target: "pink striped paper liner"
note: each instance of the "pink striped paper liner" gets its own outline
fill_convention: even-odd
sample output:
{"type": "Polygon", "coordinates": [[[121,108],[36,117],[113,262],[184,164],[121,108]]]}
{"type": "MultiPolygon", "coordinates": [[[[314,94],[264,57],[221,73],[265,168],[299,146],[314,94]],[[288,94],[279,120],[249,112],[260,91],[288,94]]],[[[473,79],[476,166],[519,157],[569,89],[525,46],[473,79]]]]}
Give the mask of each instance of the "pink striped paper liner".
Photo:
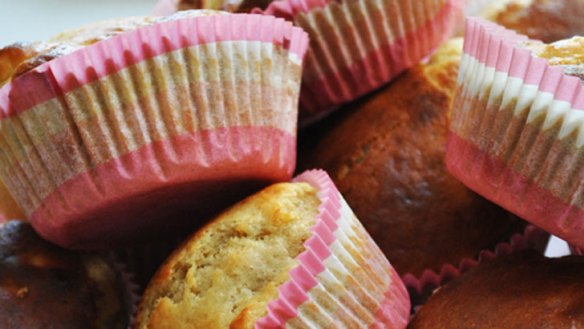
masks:
{"type": "Polygon", "coordinates": [[[435,289],[446,284],[481,263],[487,261],[503,256],[526,250],[535,250],[543,254],[545,250],[549,237],[548,233],[532,225],[528,225],[522,233],[514,234],[507,242],[499,243],[493,250],[486,249],[480,252],[476,258],[467,258],[463,259],[457,264],[444,264],[438,272],[431,270],[425,270],[421,275],[417,277],[410,273],[402,274],[402,279],[407,287],[413,300],[414,306],[422,304],[431,294],[435,289]]]}
{"type": "Polygon", "coordinates": [[[462,0],[424,0],[420,1],[386,0],[377,1],[365,0],[349,1],[317,0],[285,0],[272,2],[263,13],[286,18],[307,31],[311,40],[302,81],[300,119],[301,125],[315,121],[333,110],[340,105],[356,99],[387,83],[403,71],[419,62],[451,35],[462,10],[462,0]]]}
{"type": "Polygon", "coordinates": [[[352,212],[326,173],[320,170],[313,170],[296,177],[294,182],[307,182],[317,189],[321,203],[316,221],[311,230],[314,234],[304,243],[305,251],[297,257],[298,265],[289,272],[289,280],[278,288],[279,296],[268,304],[268,314],[256,322],[255,329],[292,327],[345,328],[405,328],[409,317],[410,304],[408,295],[400,278],[352,212]]]}
{"type": "Polygon", "coordinates": [[[552,66],[544,59],[534,57],[521,43],[527,39],[494,24],[478,19],[469,19],[466,26],[465,49],[459,77],[459,89],[455,99],[446,157],[446,161],[449,171],[473,190],[521,217],[579,247],[584,247],[584,176],[584,111],[584,88],[578,78],[566,75],[561,67],[552,66]]]}
{"type": "Polygon", "coordinates": [[[294,167],[297,107],[302,61],[308,42],[306,33],[282,19],[260,15],[218,14],[163,21],[107,39],[42,65],[0,89],[0,175],[39,233],[48,240],[66,247],[90,249],[130,242],[150,231],[156,235],[186,226],[194,227],[192,210],[201,211],[201,220],[250,192],[272,182],[289,180],[294,167]]]}

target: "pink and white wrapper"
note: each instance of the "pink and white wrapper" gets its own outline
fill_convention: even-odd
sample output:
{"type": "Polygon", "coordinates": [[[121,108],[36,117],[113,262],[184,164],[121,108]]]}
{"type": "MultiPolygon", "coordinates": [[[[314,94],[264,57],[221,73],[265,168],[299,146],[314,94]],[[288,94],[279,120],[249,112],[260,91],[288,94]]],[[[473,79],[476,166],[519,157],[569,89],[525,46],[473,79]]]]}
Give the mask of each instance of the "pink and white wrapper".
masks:
{"type": "Polygon", "coordinates": [[[439,272],[430,270],[426,270],[418,277],[408,273],[402,276],[402,280],[409,290],[414,306],[424,303],[426,299],[430,296],[435,289],[446,284],[481,263],[487,261],[503,256],[527,250],[535,250],[542,253],[545,251],[549,237],[548,233],[532,225],[528,225],[521,234],[514,234],[509,241],[501,243],[491,250],[488,249],[482,250],[476,258],[467,258],[463,259],[457,264],[444,264],[439,272]]]}
{"type": "Polygon", "coordinates": [[[584,106],[584,88],[579,79],[565,74],[562,68],[549,65],[545,59],[535,57],[520,45],[526,38],[494,24],[478,19],[468,19],[466,24],[464,53],[460,68],[457,94],[455,99],[446,157],[446,162],[450,172],[478,193],[523,218],[579,247],[584,247],[584,106]]]}
{"type": "Polygon", "coordinates": [[[48,240],[66,247],[89,249],[130,243],[137,237],[145,238],[149,231],[156,236],[187,226],[193,228],[193,214],[201,213],[200,220],[252,191],[273,182],[289,180],[294,169],[297,106],[302,63],[308,40],[305,32],[282,19],[260,15],[223,14],[187,17],[161,22],[118,35],[42,65],[0,89],[0,175],[39,233],[48,240]]]}
{"type": "Polygon", "coordinates": [[[344,1],[322,0],[285,0],[272,2],[263,13],[286,18],[307,31],[310,37],[310,46],[307,54],[300,99],[300,125],[319,119],[342,104],[349,102],[374,90],[387,83],[403,71],[419,62],[451,35],[462,10],[462,0],[366,0],[344,1]]]}
{"type": "Polygon", "coordinates": [[[319,214],[312,229],[313,235],[304,243],[306,250],[297,257],[298,265],[289,272],[289,280],[278,288],[279,297],[268,304],[268,314],[256,322],[255,329],[282,328],[406,328],[410,311],[409,296],[400,278],[352,212],[328,176],[324,171],[307,171],[293,180],[297,182],[306,182],[319,190],[318,195],[322,202],[319,208],[319,214]]]}

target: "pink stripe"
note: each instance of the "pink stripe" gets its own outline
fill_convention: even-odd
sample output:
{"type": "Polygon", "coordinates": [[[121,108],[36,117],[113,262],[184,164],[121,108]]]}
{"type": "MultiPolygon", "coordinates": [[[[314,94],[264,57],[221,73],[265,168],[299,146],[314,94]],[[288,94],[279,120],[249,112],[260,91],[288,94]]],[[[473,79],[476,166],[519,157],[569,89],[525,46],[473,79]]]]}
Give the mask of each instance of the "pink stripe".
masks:
{"type": "Polygon", "coordinates": [[[525,77],[525,83],[532,85],[538,85],[538,86],[542,84],[542,80],[546,70],[545,68],[547,65],[547,61],[541,58],[533,57],[532,55],[529,68],[527,70],[525,77]]]}
{"type": "Polygon", "coordinates": [[[514,47],[508,44],[509,43],[502,42],[500,48],[499,56],[499,60],[497,62],[495,67],[497,71],[506,72],[510,70],[512,59],[514,47]]]}
{"type": "Polygon", "coordinates": [[[403,283],[399,278],[399,274],[392,268],[390,268],[391,276],[391,280],[386,292],[384,299],[381,303],[379,308],[376,313],[374,322],[368,327],[372,329],[401,329],[406,328],[409,320],[410,308],[410,297],[403,283]]]}
{"type": "Polygon", "coordinates": [[[547,60],[535,57],[530,51],[519,46],[518,42],[526,39],[526,37],[517,35],[516,33],[486,21],[476,18],[466,20],[467,29],[465,35],[464,52],[489,67],[494,67],[497,71],[507,73],[512,77],[521,79],[527,84],[538,86],[538,90],[555,94],[553,99],[569,102],[573,108],[584,110],[584,89],[579,78],[566,75],[561,67],[549,65],[547,60]]]}
{"type": "Polygon", "coordinates": [[[515,77],[523,79],[526,76],[528,67],[532,56],[530,52],[526,49],[514,48],[513,54],[511,60],[511,64],[508,72],[510,77],[515,77]]]}
{"type": "Polygon", "coordinates": [[[333,224],[335,231],[338,227],[336,223],[340,217],[340,194],[326,173],[320,170],[306,172],[294,179],[295,182],[303,182],[308,183],[317,189],[320,201],[319,213],[315,219],[315,224],[312,229],[313,235],[304,243],[305,251],[296,258],[300,265],[290,271],[290,280],[278,288],[279,294],[277,299],[268,304],[268,315],[256,321],[255,328],[283,328],[287,321],[297,316],[297,310],[308,298],[308,292],[317,285],[317,280],[311,281],[311,285],[303,285],[304,290],[300,295],[295,282],[306,281],[308,275],[314,278],[325,270],[324,262],[331,253],[329,246],[337,239],[329,228],[329,225],[333,224]],[[302,271],[297,268],[308,269],[302,271]]]}
{"type": "MultiPolygon", "coordinates": [[[[341,67],[339,71],[330,73],[319,79],[310,81],[303,78],[300,96],[301,112],[302,120],[306,121],[305,117],[312,117],[317,113],[321,113],[334,105],[349,102],[377,88],[395,77],[408,68],[416,64],[433,49],[422,49],[423,45],[419,41],[420,36],[434,37],[433,41],[428,39],[424,44],[434,48],[448,37],[446,25],[450,22],[453,15],[452,1],[448,1],[434,17],[426,22],[415,31],[411,31],[389,44],[382,45],[377,49],[369,53],[363,58],[353,63],[348,67],[341,67]],[[379,79],[368,75],[368,72],[384,72],[383,76],[379,79]],[[404,54],[414,54],[406,58],[404,54]],[[436,30],[445,32],[436,34],[436,30]],[[379,61],[380,58],[385,60],[379,61]]],[[[306,70],[312,69],[308,64],[306,70]]]]}
{"type": "Polygon", "coordinates": [[[38,232],[47,239],[62,246],[86,249],[102,248],[109,245],[133,243],[138,239],[146,239],[172,233],[183,228],[192,229],[217,211],[253,191],[274,182],[285,181],[290,178],[295,164],[295,137],[274,128],[254,127],[233,127],[192,133],[153,143],[97,167],[93,171],[81,174],[67,181],[45,199],[40,207],[33,212],[31,222],[38,232]]]}
{"type": "Polygon", "coordinates": [[[308,44],[308,37],[304,31],[283,20],[269,16],[240,14],[193,17],[155,24],[127,32],[83,48],[71,54],[55,59],[16,79],[10,84],[0,89],[0,119],[29,109],[37,105],[128,67],[163,54],[189,47],[228,41],[259,41],[280,46],[303,58],[308,44]]]}
{"type": "Polygon", "coordinates": [[[493,250],[482,250],[476,258],[464,258],[457,264],[443,264],[438,272],[433,270],[427,269],[420,275],[416,276],[410,273],[402,274],[402,280],[409,289],[413,300],[425,299],[427,292],[432,291],[436,288],[444,285],[456,278],[465,272],[475,267],[482,262],[494,259],[494,258],[524,250],[536,250],[543,253],[547,244],[549,237],[548,233],[532,225],[528,225],[522,233],[513,235],[508,241],[497,244],[493,250]]]}
{"type": "MultiPolygon", "coordinates": [[[[332,0],[288,0],[286,1],[275,1],[270,4],[263,13],[267,15],[272,15],[277,17],[281,17],[291,21],[297,15],[301,13],[305,13],[306,14],[310,12],[314,9],[327,7],[325,6],[336,1],[332,0]]],[[[254,13],[258,13],[262,11],[255,8],[254,13]]]]}
{"type": "Polygon", "coordinates": [[[576,245],[584,248],[584,209],[568,203],[554,196],[551,192],[509,168],[500,160],[492,157],[453,132],[450,132],[448,142],[446,160],[449,171],[468,186],[479,194],[538,226],[576,245]],[[489,183],[502,181],[503,177],[505,182],[503,188],[489,183]],[[475,170],[468,170],[469,167],[479,166],[477,175],[471,175],[475,170]],[[484,159],[484,161],[477,162],[477,159],[484,159]]]}

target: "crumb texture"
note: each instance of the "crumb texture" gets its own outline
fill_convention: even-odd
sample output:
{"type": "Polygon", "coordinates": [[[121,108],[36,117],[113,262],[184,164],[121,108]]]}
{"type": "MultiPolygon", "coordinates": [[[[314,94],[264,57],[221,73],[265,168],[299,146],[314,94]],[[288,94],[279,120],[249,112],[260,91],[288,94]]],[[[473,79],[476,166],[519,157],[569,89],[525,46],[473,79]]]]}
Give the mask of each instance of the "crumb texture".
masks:
{"type": "Polygon", "coordinates": [[[313,187],[305,183],[282,183],[271,186],[231,208],[195,235],[170,257],[151,282],[144,295],[137,318],[137,328],[252,328],[256,320],[267,314],[266,305],[278,296],[277,288],[288,279],[288,271],[298,263],[294,259],[304,250],[303,243],[310,237],[310,229],[318,212],[319,200],[313,187]]]}

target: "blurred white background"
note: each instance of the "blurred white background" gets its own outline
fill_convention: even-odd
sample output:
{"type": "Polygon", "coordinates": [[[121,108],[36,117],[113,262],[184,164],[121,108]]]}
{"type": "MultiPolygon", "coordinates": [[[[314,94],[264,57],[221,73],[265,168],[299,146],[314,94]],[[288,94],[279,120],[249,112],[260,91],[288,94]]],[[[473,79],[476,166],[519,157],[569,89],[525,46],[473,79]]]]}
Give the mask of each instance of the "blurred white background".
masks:
{"type": "MultiPolygon", "coordinates": [[[[146,15],[150,14],[157,0],[29,0],[0,0],[0,47],[18,41],[26,41],[43,40],[64,30],[74,28],[100,20],[121,17],[146,15]]],[[[554,237],[548,247],[547,256],[561,256],[570,253],[566,243],[554,237]]]]}
{"type": "Polygon", "coordinates": [[[149,15],[157,0],[0,0],[0,47],[18,41],[26,41],[43,40],[64,30],[78,27],[82,25],[100,20],[119,17],[149,15]]]}

